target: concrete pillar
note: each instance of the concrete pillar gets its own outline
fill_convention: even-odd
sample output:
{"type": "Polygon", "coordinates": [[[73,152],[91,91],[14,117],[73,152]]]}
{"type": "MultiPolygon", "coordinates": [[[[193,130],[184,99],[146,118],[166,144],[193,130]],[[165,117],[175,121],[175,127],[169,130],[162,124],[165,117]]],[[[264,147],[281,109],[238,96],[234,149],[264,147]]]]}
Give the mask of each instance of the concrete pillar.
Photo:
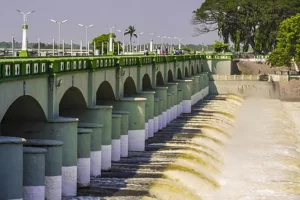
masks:
{"type": "Polygon", "coordinates": [[[128,137],[129,119],[129,115],[130,113],[126,111],[113,111],[113,114],[117,114],[122,116],[121,123],[120,143],[120,150],[121,148],[120,156],[123,157],[128,157],[128,137]]]}
{"type": "Polygon", "coordinates": [[[168,87],[156,87],[152,89],[156,92],[155,95],[156,98],[160,98],[162,101],[162,121],[161,119],[162,123],[162,127],[160,128],[163,128],[167,126],[167,108],[168,110],[167,106],[168,104],[167,95],[168,87]]]}
{"type": "Polygon", "coordinates": [[[45,199],[45,154],[47,151],[46,149],[42,148],[24,147],[23,150],[24,155],[23,156],[23,194],[24,200],[38,200],[45,199]]]}
{"type": "Polygon", "coordinates": [[[192,87],[193,81],[191,80],[176,80],[177,83],[178,81],[179,86],[183,91],[183,109],[183,113],[191,113],[191,109],[192,103],[191,99],[192,93],[192,87]]]}
{"type": "Polygon", "coordinates": [[[159,128],[159,117],[160,113],[159,109],[160,105],[160,100],[159,98],[155,98],[154,103],[154,133],[157,132],[158,132],[159,128]]]}
{"type": "Polygon", "coordinates": [[[90,129],[85,129],[79,128],[78,131],[78,146],[77,153],[78,157],[77,162],[77,183],[78,187],[88,187],[90,184],[90,168],[91,159],[90,161],[91,143],[91,138],[92,130],[90,129]]]}
{"type": "Polygon", "coordinates": [[[159,118],[159,130],[162,130],[164,126],[164,121],[163,110],[164,104],[163,106],[164,103],[162,98],[159,98],[159,115],[160,113],[159,118]]]}
{"type": "Polygon", "coordinates": [[[171,82],[173,83],[168,83],[164,84],[168,87],[168,93],[172,93],[173,94],[172,99],[172,107],[170,108],[171,116],[171,120],[175,119],[177,116],[177,109],[178,105],[177,101],[178,97],[178,83],[175,83],[171,82]]]}
{"type": "Polygon", "coordinates": [[[33,147],[45,148],[47,151],[45,155],[45,164],[46,162],[45,169],[45,199],[51,199],[60,200],[62,195],[62,173],[61,168],[62,170],[62,150],[63,144],[61,141],[49,140],[27,140],[24,146],[33,147]]]}
{"type": "Polygon", "coordinates": [[[17,199],[22,199],[23,193],[23,144],[25,141],[25,139],[13,137],[8,137],[0,136],[0,164],[1,168],[0,173],[0,199],[10,200],[17,199]]]}
{"type": "Polygon", "coordinates": [[[121,125],[121,121],[122,117],[121,115],[113,114],[112,117],[112,161],[120,161],[120,156],[121,146],[120,139],[121,125]]]}
{"type": "Polygon", "coordinates": [[[179,115],[183,113],[183,90],[179,88],[178,90],[179,100],[180,104],[179,105],[179,115]]]}
{"type": "Polygon", "coordinates": [[[138,94],[138,96],[148,99],[146,100],[145,109],[145,138],[148,139],[148,137],[153,137],[154,131],[154,100],[155,92],[153,91],[143,91],[138,94]]]}
{"type": "Polygon", "coordinates": [[[98,123],[79,123],[78,126],[78,128],[92,129],[91,140],[91,149],[90,156],[91,162],[90,173],[92,177],[102,176],[101,175],[101,158],[102,154],[101,150],[102,138],[102,133],[103,125],[98,123]]]}
{"type": "Polygon", "coordinates": [[[167,124],[169,124],[171,120],[171,112],[172,102],[172,98],[173,94],[172,93],[168,93],[167,96],[167,124]]]}
{"type": "Polygon", "coordinates": [[[35,128],[38,130],[42,130],[41,132],[34,134],[28,134],[26,137],[29,139],[38,139],[57,140],[63,142],[62,155],[62,196],[76,196],[77,192],[77,128],[78,118],[58,118],[56,119],[50,120],[45,124],[35,124],[35,128]],[[40,125],[42,127],[36,127],[40,125]]]}
{"type": "Polygon", "coordinates": [[[147,99],[143,98],[125,97],[126,98],[121,98],[120,101],[114,102],[114,109],[127,111],[130,113],[129,116],[129,122],[128,141],[128,147],[129,151],[144,151],[145,149],[145,106],[147,99]]]}

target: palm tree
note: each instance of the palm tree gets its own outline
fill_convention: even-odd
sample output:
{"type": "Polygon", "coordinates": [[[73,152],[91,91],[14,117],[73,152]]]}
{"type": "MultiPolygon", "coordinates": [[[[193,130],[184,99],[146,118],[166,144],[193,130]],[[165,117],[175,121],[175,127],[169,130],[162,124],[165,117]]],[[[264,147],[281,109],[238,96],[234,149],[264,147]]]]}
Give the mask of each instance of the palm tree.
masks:
{"type": "Polygon", "coordinates": [[[128,35],[129,33],[130,39],[130,44],[132,47],[132,38],[133,36],[137,38],[137,34],[134,32],[136,31],[134,26],[131,26],[131,25],[125,30],[124,35],[128,35]]]}

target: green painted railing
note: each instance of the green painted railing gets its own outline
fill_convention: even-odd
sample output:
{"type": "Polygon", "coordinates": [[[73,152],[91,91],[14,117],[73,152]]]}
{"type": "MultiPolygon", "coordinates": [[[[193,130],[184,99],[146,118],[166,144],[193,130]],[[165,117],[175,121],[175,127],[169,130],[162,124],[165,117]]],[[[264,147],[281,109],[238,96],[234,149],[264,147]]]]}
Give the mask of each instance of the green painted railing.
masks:
{"type": "Polygon", "coordinates": [[[1,80],[19,77],[23,78],[28,77],[51,74],[56,74],[68,72],[78,72],[82,71],[103,69],[107,68],[116,67],[127,67],[147,65],[151,65],[157,63],[162,63],[183,61],[213,59],[220,59],[231,60],[233,55],[217,55],[195,54],[191,55],[187,54],[188,55],[174,55],[158,56],[154,55],[144,56],[121,56],[105,57],[101,56],[97,57],[96,56],[90,57],[54,57],[34,58],[0,59],[0,80],[1,80]]]}

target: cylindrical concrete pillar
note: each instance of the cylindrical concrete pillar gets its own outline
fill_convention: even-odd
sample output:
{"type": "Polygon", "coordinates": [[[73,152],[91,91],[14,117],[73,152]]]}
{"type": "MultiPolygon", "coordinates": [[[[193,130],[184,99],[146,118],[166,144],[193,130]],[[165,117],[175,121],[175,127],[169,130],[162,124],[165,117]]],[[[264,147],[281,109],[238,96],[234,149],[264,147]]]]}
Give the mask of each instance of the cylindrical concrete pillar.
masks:
{"type": "Polygon", "coordinates": [[[171,120],[175,119],[177,116],[177,106],[178,108],[177,104],[178,94],[177,95],[178,91],[178,83],[172,82],[170,83],[164,84],[168,86],[168,93],[172,93],[173,94],[172,99],[171,116],[171,120]]]}
{"type": "Polygon", "coordinates": [[[112,137],[112,106],[99,106],[99,110],[100,114],[99,123],[101,123],[103,125],[102,134],[102,143],[101,150],[102,154],[101,159],[101,169],[106,171],[111,169],[111,163],[112,145],[111,147],[112,137]]]}
{"type": "Polygon", "coordinates": [[[147,140],[148,138],[149,137],[153,137],[154,131],[154,98],[155,92],[153,91],[143,91],[138,94],[139,97],[142,97],[148,99],[146,100],[145,111],[145,136],[147,140]]]}
{"type": "Polygon", "coordinates": [[[123,157],[128,157],[128,137],[129,119],[129,115],[130,113],[126,111],[113,111],[113,114],[121,115],[122,116],[121,121],[121,125],[120,142],[120,150],[121,148],[120,156],[123,157]]]}
{"type": "Polygon", "coordinates": [[[160,104],[160,100],[159,98],[155,98],[154,109],[154,132],[157,132],[159,129],[159,114],[160,116],[159,110],[160,104]]]}
{"type": "Polygon", "coordinates": [[[179,83],[179,87],[183,90],[183,113],[191,113],[191,108],[192,104],[191,99],[192,91],[192,87],[193,81],[191,80],[176,80],[178,81],[175,81],[179,83]]]}
{"type": "Polygon", "coordinates": [[[169,124],[171,120],[171,114],[172,100],[172,93],[168,93],[167,96],[167,124],[169,124]]]}
{"type": "Polygon", "coordinates": [[[28,139],[24,145],[25,146],[31,147],[42,148],[46,149],[47,151],[45,155],[45,199],[49,199],[60,200],[62,195],[62,154],[63,142],[59,141],[51,140],[40,140],[28,139]]]}
{"type": "Polygon", "coordinates": [[[160,113],[159,118],[159,130],[162,130],[164,125],[164,121],[163,110],[164,104],[163,106],[164,103],[162,98],[159,98],[159,115],[160,113]]]}
{"type": "Polygon", "coordinates": [[[121,127],[121,121],[122,117],[121,115],[113,114],[112,117],[112,161],[120,161],[120,157],[121,145],[120,141],[121,127]]]}
{"type": "Polygon", "coordinates": [[[167,118],[168,120],[167,115],[168,117],[167,113],[167,109],[168,103],[167,95],[168,87],[156,87],[152,89],[157,93],[155,93],[155,97],[158,98],[162,99],[162,105],[163,103],[162,112],[162,126],[163,126],[162,128],[166,127],[167,123],[167,118]]]}
{"type": "Polygon", "coordinates": [[[0,136],[0,164],[1,168],[0,173],[0,199],[10,200],[17,199],[22,199],[23,195],[23,144],[25,141],[25,139],[13,137],[0,136]]]}
{"type": "Polygon", "coordinates": [[[79,128],[78,131],[78,145],[77,156],[78,154],[77,165],[78,172],[77,175],[77,183],[78,187],[86,187],[90,185],[90,165],[91,159],[90,161],[91,143],[91,137],[92,131],[91,129],[87,129],[79,128]]]}
{"type": "Polygon", "coordinates": [[[181,89],[178,90],[179,94],[178,92],[179,96],[180,105],[179,108],[179,114],[182,114],[183,112],[183,90],[181,89]]]}
{"type": "Polygon", "coordinates": [[[24,155],[23,156],[23,194],[24,200],[38,200],[45,199],[45,154],[47,151],[46,149],[42,148],[24,147],[23,150],[24,155]]]}
{"type": "Polygon", "coordinates": [[[102,140],[102,133],[103,125],[98,123],[79,123],[78,126],[78,128],[92,129],[91,138],[91,147],[90,156],[91,162],[90,173],[92,177],[102,176],[101,175],[101,158],[102,154],[101,150],[102,140]]]}
{"type": "Polygon", "coordinates": [[[77,128],[78,118],[58,118],[56,119],[48,121],[48,124],[41,124],[43,127],[43,132],[36,134],[28,134],[26,137],[29,139],[40,139],[55,140],[63,142],[62,153],[62,196],[76,196],[77,192],[77,128]]]}
{"type": "Polygon", "coordinates": [[[117,110],[122,110],[130,112],[129,117],[129,122],[128,141],[128,145],[129,151],[144,151],[145,149],[145,103],[147,99],[143,98],[126,97],[124,98],[114,104],[114,108],[117,110]]]}

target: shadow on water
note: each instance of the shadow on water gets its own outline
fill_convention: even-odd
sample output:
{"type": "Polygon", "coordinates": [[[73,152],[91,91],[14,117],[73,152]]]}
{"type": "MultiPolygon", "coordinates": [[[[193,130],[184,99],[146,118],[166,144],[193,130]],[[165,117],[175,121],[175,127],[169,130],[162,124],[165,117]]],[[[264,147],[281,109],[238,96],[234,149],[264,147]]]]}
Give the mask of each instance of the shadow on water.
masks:
{"type": "Polygon", "coordinates": [[[78,199],[100,199],[92,197],[101,197],[105,199],[187,199],[196,200],[201,199],[201,194],[208,190],[214,190],[220,187],[214,176],[220,173],[220,168],[223,164],[222,157],[220,154],[221,150],[226,142],[231,137],[230,133],[235,119],[235,113],[239,106],[241,99],[228,96],[210,96],[194,105],[190,114],[183,114],[173,121],[164,129],[155,133],[153,138],[149,138],[146,142],[146,149],[142,152],[129,152],[129,158],[121,158],[121,161],[112,163],[112,169],[106,172],[102,172],[102,176],[97,178],[92,178],[90,188],[82,188],[78,190],[78,199]]]}

